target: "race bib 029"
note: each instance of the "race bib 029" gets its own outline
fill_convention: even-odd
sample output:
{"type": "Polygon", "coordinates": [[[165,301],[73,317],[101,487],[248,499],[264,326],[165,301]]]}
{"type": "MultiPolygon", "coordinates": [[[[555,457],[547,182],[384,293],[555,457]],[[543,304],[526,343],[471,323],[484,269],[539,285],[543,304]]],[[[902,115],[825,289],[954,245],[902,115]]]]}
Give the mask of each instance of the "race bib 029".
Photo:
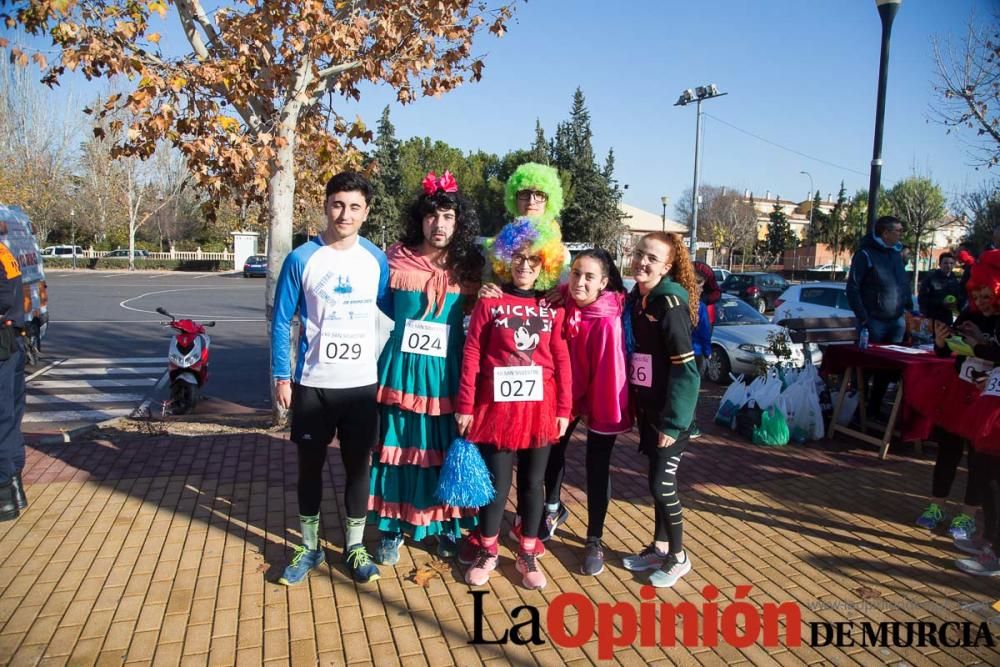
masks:
{"type": "Polygon", "coordinates": [[[629,363],[629,382],[635,385],[645,387],[651,387],[652,381],[652,355],[644,353],[633,353],[630,358],[629,363]]]}
{"type": "Polygon", "coordinates": [[[322,330],[320,344],[320,362],[327,364],[350,365],[365,363],[372,359],[375,342],[374,338],[367,330],[351,329],[345,329],[329,325],[322,330]]]}
{"type": "Polygon", "coordinates": [[[494,367],[494,402],[539,401],[543,401],[543,369],[539,366],[521,366],[517,367],[494,367]]]}
{"type": "Polygon", "coordinates": [[[401,348],[403,352],[443,358],[447,356],[447,345],[450,328],[447,324],[407,319],[404,329],[401,348]]]}

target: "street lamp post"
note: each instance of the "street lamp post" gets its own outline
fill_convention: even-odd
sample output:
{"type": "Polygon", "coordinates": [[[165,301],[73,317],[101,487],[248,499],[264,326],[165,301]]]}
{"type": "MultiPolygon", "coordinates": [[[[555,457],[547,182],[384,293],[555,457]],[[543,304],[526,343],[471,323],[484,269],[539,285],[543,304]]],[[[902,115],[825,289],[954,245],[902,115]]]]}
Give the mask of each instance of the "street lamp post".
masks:
{"type": "Polygon", "coordinates": [[[812,232],[813,216],[813,204],[811,203],[814,197],[814,184],[813,179],[811,175],[808,171],[800,171],[800,174],[807,175],[810,181],[810,189],[809,193],[810,203],[810,208],[809,223],[810,233],[812,232]]]}
{"type": "Polygon", "coordinates": [[[667,206],[669,202],[669,196],[661,196],[661,201],[663,209],[662,218],[662,231],[665,232],[666,218],[666,212],[667,206]]]}
{"type": "Polygon", "coordinates": [[[714,83],[694,89],[687,89],[683,91],[674,106],[685,106],[692,102],[696,102],[696,132],[692,205],[693,212],[690,233],[690,247],[692,259],[696,257],[697,243],[697,230],[699,199],[698,193],[699,163],[700,117],[701,117],[700,104],[704,100],[725,95],[728,93],[720,93],[714,83]]]}
{"type": "Polygon", "coordinates": [[[882,161],[882,146],[890,38],[893,20],[903,0],[875,0],[882,24],[881,41],[881,55],[879,72],[873,153],[871,164],[867,219],[867,230],[869,234],[873,232],[878,202],[878,192],[880,185],[882,161]]]}

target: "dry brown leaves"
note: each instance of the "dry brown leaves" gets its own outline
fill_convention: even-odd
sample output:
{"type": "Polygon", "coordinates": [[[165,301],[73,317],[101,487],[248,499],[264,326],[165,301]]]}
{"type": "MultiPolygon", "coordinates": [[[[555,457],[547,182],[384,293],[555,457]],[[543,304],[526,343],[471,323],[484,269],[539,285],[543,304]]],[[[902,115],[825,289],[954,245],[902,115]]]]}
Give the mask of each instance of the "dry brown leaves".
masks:
{"type": "Polygon", "coordinates": [[[427,589],[432,579],[438,576],[444,577],[451,569],[451,564],[436,558],[421,564],[418,564],[411,572],[407,579],[427,589]]]}

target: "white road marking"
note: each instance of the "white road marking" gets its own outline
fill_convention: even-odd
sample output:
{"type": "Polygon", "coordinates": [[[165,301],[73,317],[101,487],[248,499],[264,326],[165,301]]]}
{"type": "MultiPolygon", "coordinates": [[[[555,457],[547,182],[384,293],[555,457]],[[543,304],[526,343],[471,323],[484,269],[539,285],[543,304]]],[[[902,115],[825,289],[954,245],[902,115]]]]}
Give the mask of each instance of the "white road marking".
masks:
{"type": "Polygon", "coordinates": [[[166,356],[156,356],[152,357],[136,357],[114,358],[82,358],[68,359],[63,362],[63,365],[83,365],[106,364],[137,364],[166,363],[166,356]]]}
{"type": "Polygon", "coordinates": [[[113,366],[103,367],[90,367],[77,365],[69,366],[64,365],[49,371],[48,376],[94,375],[98,376],[115,375],[151,375],[158,376],[162,369],[160,366],[152,367],[122,366],[118,367],[113,366]]]}
{"type": "Polygon", "coordinates": [[[61,360],[58,360],[33,373],[25,378],[26,382],[30,381],[34,378],[46,372],[55,367],[65,363],[65,359],[61,360]]]}
{"type": "MultiPolygon", "coordinates": [[[[150,296],[161,294],[199,290],[240,289],[235,285],[226,285],[228,286],[204,287],[191,287],[161,290],[149,292],[124,300],[119,305],[123,308],[130,311],[151,314],[159,314],[154,310],[147,310],[133,307],[126,305],[130,302],[135,301],[150,296]]],[[[187,317],[195,319],[212,319],[212,316],[204,316],[191,314],[175,313],[175,316],[187,317]]]]}
{"type": "Polygon", "coordinates": [[[144,395],[137,393],[112,393],[89,392],[85,393],[51,395],[47,394],[27,394],[26,403],[30,405],[53,405],[62,403],[69,404],[104,403],[133,403],[143,400],[144,395]]]}
{"type": "Polygon", "coordinates": [[[154,378],[149,378],[110,380],[54,380],[50,381],[44,380],[34,382],[31,387],[37,389],[68,389],[91,388],[120,387],[128,387],[149,386],[153,385],[158,381],[154,378]]]}
{"type": "Polygon", "coordinates": [[[29,423],[60,422],[73,422],[82,421],[89,422],[102,421],[108,419],[127,416],[132,412],[131,408],[111,408],[104,410],[77,410],[57,411],[25,412],[22,422],[29,423]]]}

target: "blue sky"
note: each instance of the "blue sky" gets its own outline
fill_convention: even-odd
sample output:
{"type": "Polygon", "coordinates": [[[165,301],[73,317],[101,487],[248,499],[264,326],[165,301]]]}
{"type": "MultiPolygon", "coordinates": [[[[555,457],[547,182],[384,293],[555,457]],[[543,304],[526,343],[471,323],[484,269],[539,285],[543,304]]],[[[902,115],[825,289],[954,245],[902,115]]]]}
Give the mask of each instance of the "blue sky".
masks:
{"type": "MultiPolygon", "coordinates": [[[[498,153],[531,144],[536,116],[549,134],[567,117],[575,87],[580,86],[587,98],[598,155],[615,148],[617,179],[628,186],[625,202],[659,213],[661,194],[675,200],[692,184],[695,108],[672,106],[683,89],[712,82],[729,95],[702,103],[703,112],[771,141],[850,169],[835,168],[776,148],[703,116],[702,182],[779,194],[786,198],[805,198],[809,189],[808,171],[824,197],[844,180],[849,192],[867,187],[872,147],[881,27],[874,0],[738,0],[602,2],[591,0],[532,0],[521,6],[504,39],[482,38],[475,51],[487,56],[484,80],[437,99],[423,99],[406,107],[394,103],[390,93],[373,89],[357,107],[373,123],[384,104],[389,104],[398,136],[429,135],[467,150],[479,148],[498,153]]],[[[962,143],[941,126],[927,122],[933,72],[932,37],[962,39],[974,8],[979,21],[991,20],[992,3],[982,0],[905,0],[894,22],[887,97],[883,184],[891,184],[915,172],[935,178],[950,195],[975,187],[993,175],[971,168],[962,143]]]]}
{"type": "MultiPolygon", "coordinates": [[[[468,151],[478,149],[499,153],[530,146],[537,117],[549,136],[568,115],[574,89],[582,87],[591,114],[595,148],[601,158],[614,147],[618,182],[628,185],[624,201],[659,214],[661,194],[675,202],[692,183],[695,107],[672,107],[682,89],[714,82],[727,96],[703,102],[702,182],[803,200],[810,189],[807,170],[824,197],[844,181],[850,193],[867,185],[872,146],[881,24],[873,0],[732,0],[599,2],[595,0],[532,0],[521,5],[503,40],[483,34],[473,51],[487,57],[483,80],[437,99],[422,98],[407,106],[396,104],[392,90],[375,87],[366,88],[360,103],[339,102],[342,115],[360,114],[372,128],[387,103],[399,137],[430,136],[468,151]],[[835,166],[790,153],[741,133],[729,125],[830,163],[835,166]]],[[[883,184],[889,185],[915,172],[940,182],[949,199],[997,176],[971,167],[963,142],[926,118],[933,96],[933,37],[962,40],[974,9],[979,23],[991,20],[996,0],[905,0],[894,22],[887,99],[883,184]]],[[[83,101],[100,92],[104,84],[73,79],[65,84],[83,101]]],[[[168,28],[163,46],[182,36],[168,28]]]]}

